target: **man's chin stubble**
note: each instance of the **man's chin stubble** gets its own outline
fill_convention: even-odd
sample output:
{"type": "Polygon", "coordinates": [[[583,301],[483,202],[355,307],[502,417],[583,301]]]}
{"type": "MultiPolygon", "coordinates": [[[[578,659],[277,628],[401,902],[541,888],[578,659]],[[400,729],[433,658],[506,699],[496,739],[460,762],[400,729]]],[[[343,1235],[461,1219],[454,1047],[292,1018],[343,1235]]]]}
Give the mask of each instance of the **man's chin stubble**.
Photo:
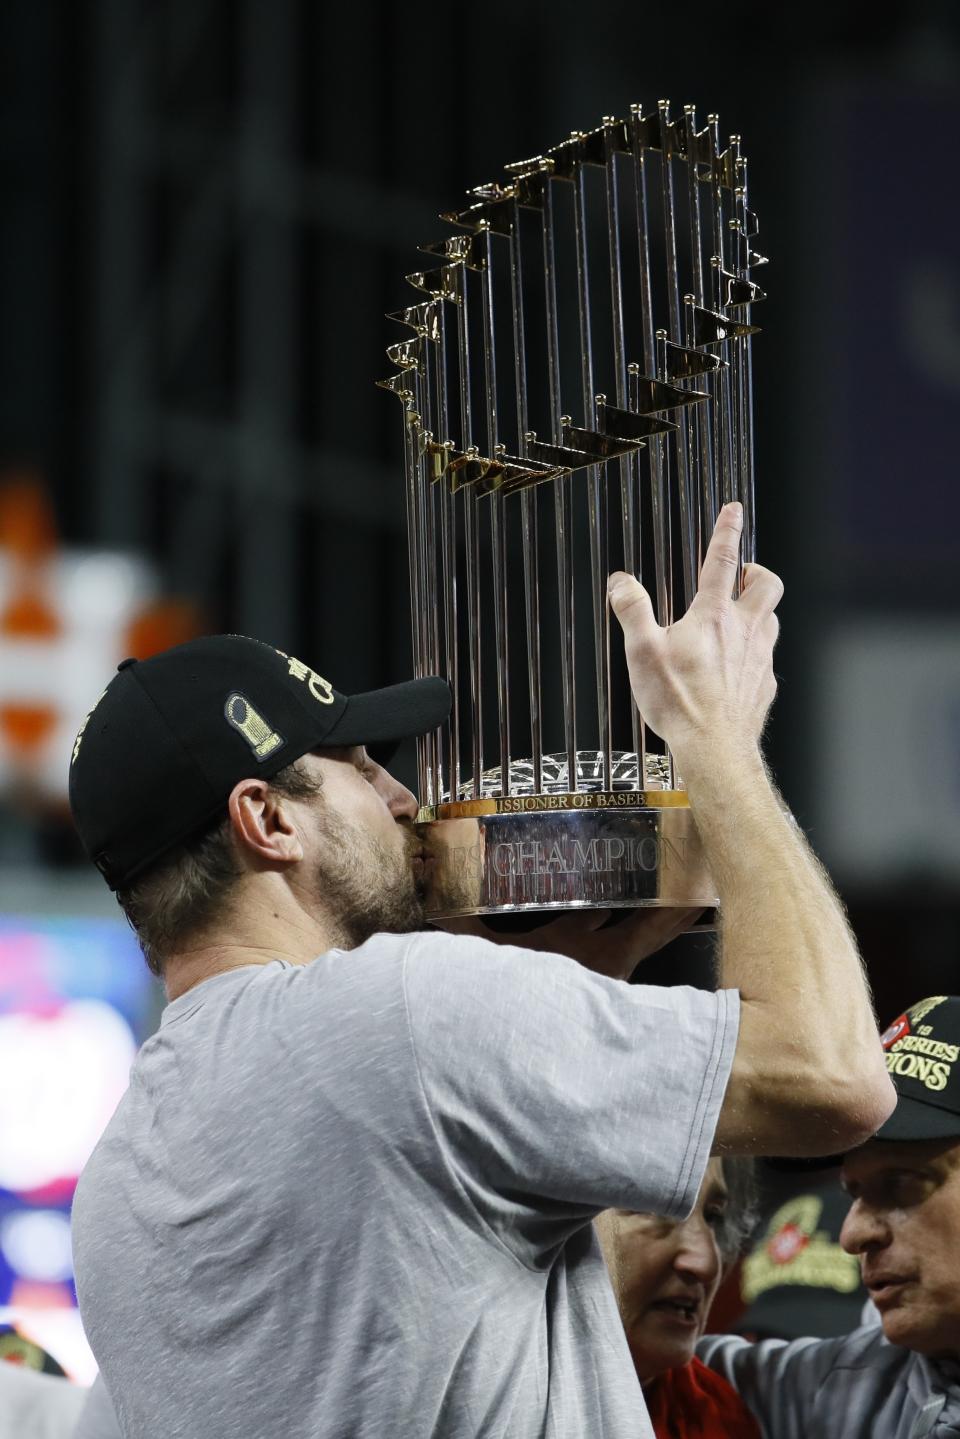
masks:
{"type": "Polygon", "coordinates": [[[332,910],[347,946],[354,949],[377,933],[411,933],[425,928],[425,886],[413,870],[412,856],[405,844],[402,855],[393,855],[375,841],[364,841],[345,825],[330,826],[327,862],[321,865],[318,880],[326,908],[332,910]]]}
{"type": "Polygon", "coordinates": [[[353,948],[379,933],[390,933],[399,934],[415,932],[426,927],[424,904],[422,898],[412,889],[405,892],[398,890],[382,892],[370,902],[342,915],[341,924],[351,939],[353,948]]]}

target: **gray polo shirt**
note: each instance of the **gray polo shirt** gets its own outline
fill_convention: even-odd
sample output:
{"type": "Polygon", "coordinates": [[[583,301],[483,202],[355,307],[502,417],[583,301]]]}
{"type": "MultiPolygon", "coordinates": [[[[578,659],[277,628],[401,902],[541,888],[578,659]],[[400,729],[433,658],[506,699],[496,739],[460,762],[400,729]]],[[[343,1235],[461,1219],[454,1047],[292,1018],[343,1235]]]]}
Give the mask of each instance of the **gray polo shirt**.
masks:
{"type": "Polygon", "coordinates": [[[627,985],[599,978],[564,958],[432,933],[376,937],[351,953],[331,952],[302,967],[279,961],[219,975],[172,1002],[136,1060],[128,1090],[79,1183],[74,1210],[75,1263],[83,1319],[125,1439],[311,1439],[452,1436],[491,1439],[636,1439],[651,1432],[590,1219],[608,1205],[681,1216],[692,1208],[706,1163],[737,1039],[738,996],[627,985]]]}
{"type": "Polygon", "coordinates": [[[939,1439],[960,1435],[960,1365],[936,1362],[887,1341],[879,1327],[871,1323],[837,1339],[768,1340],[754,1345],[732,1336],[709,1337],[698,1345],[698,1356],[732,1383],[759,1421],[764,1439],[939,1439]]]}
{"type": "Polygon", "coordinates": [[[0,1439],[71,1439],[77,1420],[86,1398],[85,1391],[63,1378],[21,1367],[12,1363],[0,1361],[0,1439]]]}

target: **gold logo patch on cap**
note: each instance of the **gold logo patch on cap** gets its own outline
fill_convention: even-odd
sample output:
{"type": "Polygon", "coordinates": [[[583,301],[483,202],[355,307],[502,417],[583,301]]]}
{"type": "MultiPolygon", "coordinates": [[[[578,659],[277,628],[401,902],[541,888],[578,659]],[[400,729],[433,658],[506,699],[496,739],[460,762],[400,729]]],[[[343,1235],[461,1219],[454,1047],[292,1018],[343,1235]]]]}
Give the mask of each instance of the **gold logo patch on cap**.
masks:
{"type": "Polygon", "coordinates": [[[948,996],[940,995],[927,998],[910,1007],[906,1012],[909,1016],[912,1024],[918,1025],[937,1007],[945,1001],[948,996]]]}
{"type": "Polygon", "coordinates": [[[224,709],[224,714],[228,723],[243,736],[258,760],[266,759],[284,743],[283,737],[271,728],[268,722],[262,717],[245,696],[238,692],[232,692],[227,700],[224,709]]]}
{"type": "Polygon", "coordinates": [[[325,705],[332,704],[335,698],[332,685],[323,677],[296,657],[289,655],[285,652],[277,650],[278,654],[288,661],[288,672],[291,677],[306,683],[309,690],[314,699],[325,705]]]}
{"type": "Polygon", "coordinates": [[[824,1202],[817,1193],[795,1196],[778,1209],[769,1220],[764,1238],[744,1261],[740,1283],[742,1298],[749,1304],[769,1290],[783,1286],[803,1286],[821,1289],[831,1289],[842,1294],[853,1294],[861,1284],[858,1258],[844,1252],[828,1227],[820,1227],[824,1202]]]}

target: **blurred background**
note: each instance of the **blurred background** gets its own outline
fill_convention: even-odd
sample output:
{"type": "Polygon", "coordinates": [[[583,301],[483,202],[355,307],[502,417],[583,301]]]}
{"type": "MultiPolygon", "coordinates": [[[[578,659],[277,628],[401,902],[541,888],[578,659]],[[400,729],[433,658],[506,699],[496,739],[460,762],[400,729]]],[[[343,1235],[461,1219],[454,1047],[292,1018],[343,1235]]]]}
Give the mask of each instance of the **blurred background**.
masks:
{"type": "MultiPolygon", "coordinates": [[[[77,1172],[122,1090],[134,1046],[154,1025],[161,1000],[101,880],[82,860],[65,805],[72,737],[118,662],[208,630],[248,632],[304,657],[347,692],[405,678],[411,672],[399,406],[373,384],[390,371],[383,350],[401,336],[383,315],[413,300],[402,276],[421,265],[416,246],[447,232],[436,215],[462,205],[465,190],[638,100],[720,112],[722,134],[742,133],[767,266],[754,357],[761,560],[785,576],[779,691],[767,749],[786,798],[836,878],[862,944],[884,1021],[924,994],[956,990],[960,944],[960,492],[955,457],[960,374],[960,266],[956,142],[960,127],[960,12],[944,0],[891,9],[864,3],[666,7],[489,0],[481,7],[323,5],[317,0],[5,0],[0,12],[0,1324],[15,1319],[81,1380],[93,1373],[74,1308],[66,1217],[77,1172]]],[[[704,941],[685,940],[643,973],[664,980],[697,972],[704,941]]]]}

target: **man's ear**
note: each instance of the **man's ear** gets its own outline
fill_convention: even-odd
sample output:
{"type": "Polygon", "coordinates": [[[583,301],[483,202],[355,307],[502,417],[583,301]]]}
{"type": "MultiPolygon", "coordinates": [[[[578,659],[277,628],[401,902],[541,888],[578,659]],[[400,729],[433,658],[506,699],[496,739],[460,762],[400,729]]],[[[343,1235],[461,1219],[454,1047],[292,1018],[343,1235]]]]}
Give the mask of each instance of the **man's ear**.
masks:
{"type": "Polygon", "coordinates": [[[263,779],[250,778],[237,782],[228,799],[228,811],[235,840],[245,860],[255,868],[281,868],[303,859],[303,847],[291,805],[263,779]]]}

